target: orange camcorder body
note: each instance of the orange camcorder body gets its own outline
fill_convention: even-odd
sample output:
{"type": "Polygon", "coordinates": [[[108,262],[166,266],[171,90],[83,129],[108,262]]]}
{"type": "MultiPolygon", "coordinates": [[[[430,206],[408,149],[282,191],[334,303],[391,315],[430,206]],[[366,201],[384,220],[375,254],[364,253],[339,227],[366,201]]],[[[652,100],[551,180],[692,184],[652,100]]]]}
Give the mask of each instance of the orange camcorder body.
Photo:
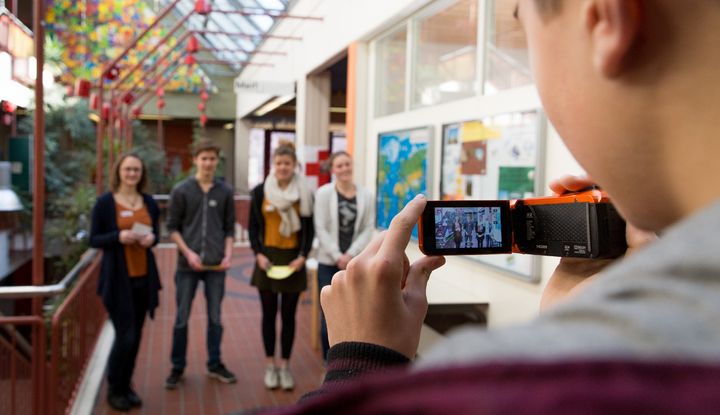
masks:
{"type": "Polygon", "coordinates": [[[429,201],[419,221],[419,247],[426,255],[471,255],[519,253],[536,255],[583,258],[613,258],[623,255],[627,248],[625,234],[625,223],[613,206],[605,192],[597,188],[558,196],[508,200],[429,201]]]}
{"type": "Polygon", "coordinates": [[[520,199],[510,201],[513,236],[512,251],[519,253],[567,257],[596,258],[611,258],[623,255],[626,250],[625,223],[611,203],[606,193],[598,188],[584,191],[557,196],[520,199]]]}

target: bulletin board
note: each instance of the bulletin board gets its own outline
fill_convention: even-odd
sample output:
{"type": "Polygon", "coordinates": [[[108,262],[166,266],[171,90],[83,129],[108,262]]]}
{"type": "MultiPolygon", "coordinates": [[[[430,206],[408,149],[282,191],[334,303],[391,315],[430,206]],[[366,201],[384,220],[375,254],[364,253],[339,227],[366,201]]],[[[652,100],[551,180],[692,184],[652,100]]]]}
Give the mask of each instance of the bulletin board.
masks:
{"type": "MultiPolygon", "coordinates": [[[[440,190],[442,200],[489,200],[527,198],[542,194],[545,126],[545,118],[540,110],[501,114],[477,120],[447,124],[443,126],[440,190]]],[[[469,258],[497,267],[530,282],[540,281],[540,264],[538,258],[527,255],[513,254],[511,255],[477,255],[469,258]]]]}
{"type": "MultiPolygon", "coordinates": [[[[432,133],[432,127],[419,128],[378,134],[377,168],[376,223],[378,228],[387,229],[395,215],[418,194],[427,194],[429,154],[429,144],[432,133]]],[[[417,239],[417,225],[413,230],[412,237],[417,239]]]]}

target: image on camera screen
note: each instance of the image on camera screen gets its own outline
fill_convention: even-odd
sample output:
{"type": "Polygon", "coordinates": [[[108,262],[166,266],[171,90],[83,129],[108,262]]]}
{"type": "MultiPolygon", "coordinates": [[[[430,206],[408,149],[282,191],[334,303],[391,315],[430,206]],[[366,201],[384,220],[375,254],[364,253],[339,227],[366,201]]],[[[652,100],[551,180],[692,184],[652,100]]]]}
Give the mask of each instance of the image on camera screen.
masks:
{"type": "Polygon", "coordinates": [[[490,248],[500,248],[503,244],[503,237],[500,207],[494,206],[490,207],[436,207],[434,211],[434,225],[436,249],[490,248]]]}

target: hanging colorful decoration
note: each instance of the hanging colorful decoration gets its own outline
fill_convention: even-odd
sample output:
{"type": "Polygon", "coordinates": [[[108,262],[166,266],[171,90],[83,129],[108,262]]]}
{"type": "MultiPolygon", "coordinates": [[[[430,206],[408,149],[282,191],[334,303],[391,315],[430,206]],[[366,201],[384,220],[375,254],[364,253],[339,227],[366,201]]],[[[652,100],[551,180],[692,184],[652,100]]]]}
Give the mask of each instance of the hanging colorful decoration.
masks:
{"type": "Polygon", "coordinates": [[[203,128],[207,125],[208,117],[205,112],[206,110],[206,103],[209,98],[205,85],[200,94],[201,101],[198,105],[198,109],[200,112],[200,123],[203,128]]]}
{"type": "Polygon", "coordinates": [[[90,96],[91,82],[86,79],[77,78],[75,82],[74,91],[74,96],[86,98],[90,96]]]}
{"type": "Polygon", "coordinates": [[[196,0],[195,5],[195,11],[200,14],[204,15],[210,12],[211,10],[210,4],[204,0],[196,0]]]}
{"type": "MultiPolygon", "coordinates": [[[[72,84],[78,78],[90,80],[94,84],[99,79],[102,69],[113,59],[120,55],[127,45],[156,19],[156,15],[146,0],[46,0],[47,13],[46,18],[46,29],[48,34],[58,40],[57,44],[61,46],[60,57],[68,69],[61,77],[61,83],[72,84]]],[[[106,83],[116,79],[133,66],[169,32],[160,25],[151,30],[126,57],[119,62],[118,67],[108,73],[106,83]]],[[[180,67],[166,87],[168,90],[197,93],[202,88],[205,75],[199,70],[190,70],[186,67],[180,67]]],[[[143,64],[127,82],[131,84],[144,73],[157,67],[159,58],[177,44],[177,38],[173,35],[158,51],[146,59],[143,64]]],[[[139,82],[139,88],[149,87],[143,82],[139,82]]],[[[177,52],[181,54],[182,48],[178,45],[177,52]]]]}
{"type": "Polygon", "coordinates": [[[199,48],[199,43],[196,37],[194,36],[190,36],[187,43],[186,47],[186,51],[190,53],[194,53],[198,52],[199,48]]]}

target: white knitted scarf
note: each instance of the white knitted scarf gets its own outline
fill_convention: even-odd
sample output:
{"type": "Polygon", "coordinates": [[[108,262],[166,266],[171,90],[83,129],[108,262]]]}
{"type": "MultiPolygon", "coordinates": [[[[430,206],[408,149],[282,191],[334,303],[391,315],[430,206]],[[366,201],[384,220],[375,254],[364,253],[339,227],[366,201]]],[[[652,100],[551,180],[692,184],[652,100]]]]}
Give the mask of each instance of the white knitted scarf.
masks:
{"type": "Polygon", "coordinates": [[[295,174],[288,185],[285,189],[281,189],[273,172],[267,178],[264,184],[264,193],[267,200],[278,212],[281,218],[280,234],[287,238],[301,229],[300,218],[293,206],[295,202],[300,201],[300,215],[304,217],[309,217],[312,213],[312,194],[305,184],[302,178],[295,174]]]}

